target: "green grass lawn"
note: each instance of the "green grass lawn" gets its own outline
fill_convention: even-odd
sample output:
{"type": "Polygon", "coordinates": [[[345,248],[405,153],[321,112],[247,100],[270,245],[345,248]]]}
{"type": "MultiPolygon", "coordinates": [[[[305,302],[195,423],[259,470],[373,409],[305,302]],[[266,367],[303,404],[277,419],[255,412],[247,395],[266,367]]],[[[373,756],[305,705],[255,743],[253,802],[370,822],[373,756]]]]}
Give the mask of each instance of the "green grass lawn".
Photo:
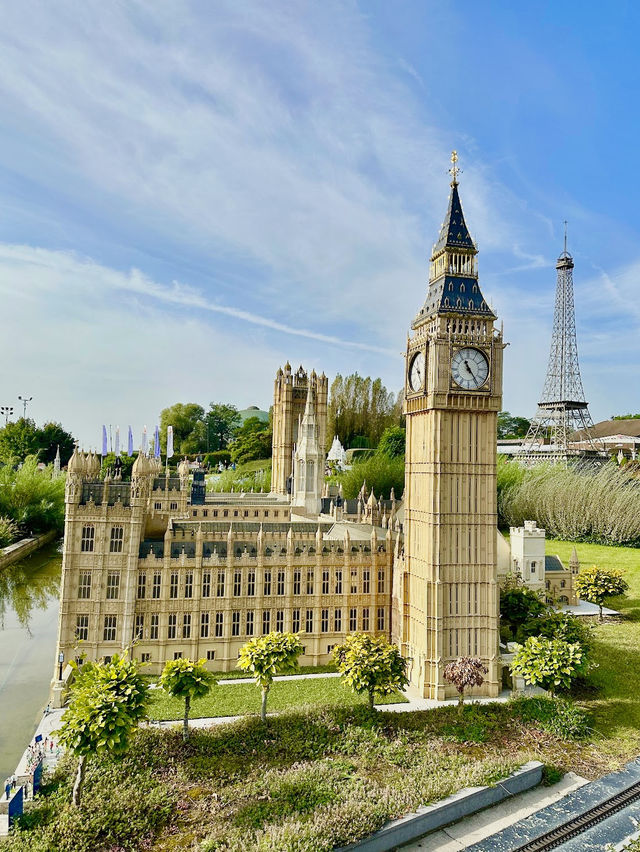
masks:
{"type": "Polygon", "coordinates": [[[547,554],[557,554],[567,565],[574,545],[582,566],[595,565],[622,570],[630,587],[626,597],[614,598],[607,602],[608,606],[619,611],[623,617],[619,622],[607,622],[594,627],[595,643],[594,660],[597,666],[589,675],[589,687],[579,695],[581,704],[592,715],[596,736],[594,746],[611,766],[640,755],[640,549],[548,540],[546,546],[547,554]]]}
{"type": "MultiPolygon", "coordinates": [[[[340,678],[319,678],[290,681],[274,681],[268,697],[268,712],[277,712],[308,705],[329,705],[352,706],[366,704],[366,696],[356,696],[349,687],[343,685],[340,678]]],[[[193,701],[190,718],[199,718],[256,714],[260,713],[261,691],[255,683],[247,684],[216,685],[207,697],[193,701]]],[[[177,720],[182,718],[184,711],[184,702],[170,697],[161,689],[152,690],[152,702],[150,708],[150,719],[155,720],[177,720]]],[[[397,692],[389,696],[381,696],[376,700],[376,704],[406,703],[404,696],[397,692]]]]}
{"type": "Polygon", "coordinates": [[[76,761],[66,754],[53,779],[30,805],[21,830],[5,841],[4,852],[132,852],[143,849],[149,852],[326,852],[363,838],[389,821],[465,787],[491,784],[534,757],[564,769],[574,765],[582,744],[565,739],[575,721],[574,709],[548,699],[527,699],[509,703],[466,707],[462,716],[453,705],[430,711],[402,713],[369,712],[363,705],[321,706],[271,716],[264,724],[255,715],[204,730],[193,730],[187,743],[183,743],[180,730],[141,728],[133,735],[130,752],[113,760],[104,754],[89,757],[83,800],[78,809],[69,804],[76,761]]]}

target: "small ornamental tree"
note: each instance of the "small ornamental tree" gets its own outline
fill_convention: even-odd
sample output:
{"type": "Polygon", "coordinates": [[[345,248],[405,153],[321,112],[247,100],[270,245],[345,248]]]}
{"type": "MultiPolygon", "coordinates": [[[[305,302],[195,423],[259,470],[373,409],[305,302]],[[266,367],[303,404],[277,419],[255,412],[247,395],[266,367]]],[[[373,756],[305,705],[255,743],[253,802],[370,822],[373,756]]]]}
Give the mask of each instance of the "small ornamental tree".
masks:
{"type": "Polygon", "coordinates": [[[581,570],[575,579],[574,588],[579,598],[599,606],[599,621],[603,621],[603,603],[608,598],[623,595],[628,589],[628,585],[619,570],[599,568],[595,565],[592,566],[581,570]]]}
{"type": "Polygon", "coordinates": [[[358,694],[368,694],[369,709],[374,710],[374,699],[376,693],[387,695],[404,688],[408,682],[406,675],[407,660],[402,657],[398,648],[381,637],[376,637],[363,633],[353,633],[348,635],[344,643],[333,648],[333,656],[339,671],[343,676],[343,681],[347,684],[358,694]]]}
{"type": "Polygon", "coordinates": [[[149,698],[148,685],[139,672],[139,664],[124,654],[113,656],[110,663],[87,662],[83,664],[69,663],[75,670],[75,680],[72,687],[70,704],[61,718],[61,728],[56,732],[59,742],[78,757],[78,763],[72,796],[73,805],[79,806],[85,772],[87,756],[103,751],[115,755],[122,754],[128,750],[131,735],[141,721],[147,717],[147,706],[149,698]]]}
{"type": "Polygon", "coordinates": [[[275,675],[295,672],[298,668],[298,658],[304,651],[298,634],[276,632],[272,632],[266,635],[249,640],[241,649],[237,667],[251,674],[262,690],[261,711],[261,721],[266,721],[267,698],[275,675]]]}
{"type": "Polygon", "coordinates": [[[215,677],[206,667],[206,661],[202,659],[195,661],[185,658],[180,658],[166,662],[160,678],[160,686],[173,697],[184,699],[185,707],[183,725],[183,740],[187,741],[189,734],[189,713],[192,700],[204,697],[209,693],[216,681],[215,677]]]}
{"type": "Polygon", "coordinates": [[[539,686],[554,694],[560,689],[569,689],[575,679],[586,672],[588,665],[586,652],[579,643],[569,643],[561,639],[551,639],[544,637],[529,637],[524,645],[520,646],[511,664],[511,670],[514,675],[523,677],[526,683],[533,686],[539,686]]]}
{"type": "Polygon", "coordinates": [[[520,585],[516,579],[509,577],[500,592],[500,617],[502,622],[508,626],[515,637],[521,625],[530,619],[537,617],[547,609],[547,605],[538,593],[532,589],[520,585]]]}
{"type": "Polygon", "coordinates": [[[458,702],[459,712],[463,713],[464,689],[482,685],[484,681],[484,675],[488,673],[488,669],[484,664],[481,659],[472,657],[460,657],[454,661],[449,663],[445,667],[443,674],[445,680],[454,685],[458,693],[458,702]]]}

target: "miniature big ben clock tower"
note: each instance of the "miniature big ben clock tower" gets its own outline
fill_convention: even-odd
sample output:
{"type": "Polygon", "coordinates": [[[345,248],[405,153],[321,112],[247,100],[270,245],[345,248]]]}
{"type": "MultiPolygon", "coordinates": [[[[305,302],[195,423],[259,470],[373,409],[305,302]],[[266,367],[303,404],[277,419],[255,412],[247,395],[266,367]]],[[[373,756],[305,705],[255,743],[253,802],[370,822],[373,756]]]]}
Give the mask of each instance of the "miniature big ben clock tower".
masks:
{"type": "Polygon", "coordinates": [[[488,669],[485,682],[475,693],[494,696],[500,692],[499,629],[497,570],[496,424],[502,394],[502,334],[493,328],[496,317],[481,294],[477,271],[477,249],[467,229],[458,192],[457,154],[453,151],[451,192],[446,217],[431,258],[427,300],[413,323],[407,346],[405,400],[407,438],[405,488],[404,560],[398,632],[404,654],[410,658],[410,681],[424,697],[441,700],[455,694],[455,689],[443,680],[445,664],[461,656],[480,657],[488,669]]]}

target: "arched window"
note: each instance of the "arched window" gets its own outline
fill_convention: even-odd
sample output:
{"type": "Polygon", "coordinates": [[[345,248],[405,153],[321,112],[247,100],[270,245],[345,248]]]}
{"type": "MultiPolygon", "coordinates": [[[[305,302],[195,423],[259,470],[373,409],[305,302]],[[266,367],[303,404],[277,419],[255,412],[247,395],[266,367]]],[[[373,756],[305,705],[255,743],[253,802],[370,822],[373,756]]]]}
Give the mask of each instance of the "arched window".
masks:
{"type": "Polygon", "coordinates": [[[465,292],[465,287],[464,283],[461,283],[460,286],[460,292],[463,293],[465,292]]]}
{"type": "Polygon", "coordinates": [[[456,305],[457,307],[461,307],[462,305],[462,301],[459,297],[456,301],[456,305]]]}
{"type": "Polygon", "coordinates": [[[476,284],[474,284],[472,288],[472,292],[475,293],[479,292],[478,291],[478,288],[476,284]]]}
{"type": "Polygon", "coordinates": [[[449,291],[453,291],[453,282],[449,282],[448,289],[449,291]]]}
{"type": "Polygon", "coordinates": [[[445,307],[449,307],[449,300],[447,296],[444,300],[444,305],[445,307]]]}
{"type": "Polygon", "coordinates": [[[95,532],[94,524],[83,525],[81,543],[81,552],[94,552],[95,532]]]}
{"type": "Polygon", "coordinates": [[[469,309],[473,309],[473,300],[471,299],[468,300],[468,305],[469,309]]]}

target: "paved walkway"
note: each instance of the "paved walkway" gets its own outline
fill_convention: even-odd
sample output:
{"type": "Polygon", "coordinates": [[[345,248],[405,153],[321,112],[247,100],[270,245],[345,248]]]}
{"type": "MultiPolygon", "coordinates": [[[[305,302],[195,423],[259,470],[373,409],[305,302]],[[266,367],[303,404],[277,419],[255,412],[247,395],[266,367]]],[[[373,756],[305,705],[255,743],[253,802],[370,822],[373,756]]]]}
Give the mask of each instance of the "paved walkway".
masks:
{"type": "Polygon", "coordinates": [[[556,802],[573,791],[588,783],[586,779],[568,772],[559,782],[551,787],[538,787],[519,794],[479,813],[463,819],[452,825],[398,848],[404,852],[458,852],[491,836],[505,828],[556,802]]]}

